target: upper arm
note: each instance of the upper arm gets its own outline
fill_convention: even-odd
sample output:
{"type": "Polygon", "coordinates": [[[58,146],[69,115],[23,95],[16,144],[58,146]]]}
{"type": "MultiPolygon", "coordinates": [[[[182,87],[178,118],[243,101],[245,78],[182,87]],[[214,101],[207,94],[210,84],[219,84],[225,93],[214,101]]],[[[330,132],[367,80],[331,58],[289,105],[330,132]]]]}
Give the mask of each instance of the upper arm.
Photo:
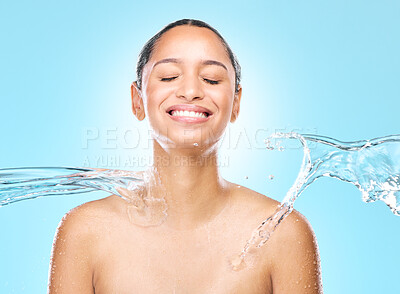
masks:
{"type": "Polygon", "coordinates": [[[298,212],[294,211],[278,227],[275,233],[278,236],[271,236],[271,240],[274,244],[276,254],[274,254],[273,268],[271,276],[273,285],[273,294],[288,293],[296,293],[301,294],[306,293],[315,294],[323,293],[321,277],[320,262],[317,242],[315,236],[311,227],[307,220],[298,212]]]}
{"type": "Polygon", "coordinates": [[[78,207],[65,215],[59,225],[54,239],[50,264],[49,277],[48,293],[69,293],[84,294],[94,293],[92,279],[93,267],[92,252],[93,240],[90,223],[82,207],[78,207]]]}

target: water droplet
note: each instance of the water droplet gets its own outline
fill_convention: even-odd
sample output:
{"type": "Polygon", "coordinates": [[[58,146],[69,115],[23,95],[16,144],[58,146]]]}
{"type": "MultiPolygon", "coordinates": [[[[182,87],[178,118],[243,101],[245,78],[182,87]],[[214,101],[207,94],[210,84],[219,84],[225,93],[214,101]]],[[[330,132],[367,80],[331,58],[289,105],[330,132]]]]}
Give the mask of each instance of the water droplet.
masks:
{"type": "Polygon", "coordinates": [[[200,145],[197,143],[192,144],[195,146],[196,146],[200,145]]]}
{"type": "Polygon", "coordinates": [[[264,142],[266,146],[267,149],[270,150],[274,150],[274,147],[273,147],[270,139],[265,139],[264,142]]]}
{"type": "Polygon", "coordinates": [[[264,230],[260,230],[259,233],[259,237],[262,238],[267,238],[269,234],[268,232],[264,230]]]}
{"type": "Polygon", "coordinates": [[[272,175],[269,175],[269,179],[272,180],[274,179],[274,175],[270,174],[272,175]]]}
{"type": "Polygon", "coordinates": [[[248,176],[243,177],[246,179],[248,179],[248,176]]]}
{"type": "Polygon", "coordinates": [[[284,147],[283,146],[279,146],[278,149],[280,151],[284,151],[284,147]]]}

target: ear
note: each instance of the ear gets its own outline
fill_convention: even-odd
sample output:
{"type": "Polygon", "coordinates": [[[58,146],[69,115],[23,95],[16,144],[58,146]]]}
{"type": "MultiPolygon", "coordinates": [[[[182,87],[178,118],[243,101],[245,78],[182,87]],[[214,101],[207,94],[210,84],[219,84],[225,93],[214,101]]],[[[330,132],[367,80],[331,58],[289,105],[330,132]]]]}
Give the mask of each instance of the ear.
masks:
{"type": "Polygon", "coordinates": [[[138,87],[137,82],[133,82],[131,85],[131,91],[132,109],[133,113],[137,118],[140,121],[142,121],[145,117],[144,105],[141,93],[141,91],[138,87]]]}
{"type": "Polygon", "coordinates": [[[242,89],[241,85],[238,85],[238,90],[236,94],[235,92],[235,95],[233,103],[232,112],[230,121],[231,123],[235,122],[239,114],[240,110],[240,102],[242,93],[242,89]]]}

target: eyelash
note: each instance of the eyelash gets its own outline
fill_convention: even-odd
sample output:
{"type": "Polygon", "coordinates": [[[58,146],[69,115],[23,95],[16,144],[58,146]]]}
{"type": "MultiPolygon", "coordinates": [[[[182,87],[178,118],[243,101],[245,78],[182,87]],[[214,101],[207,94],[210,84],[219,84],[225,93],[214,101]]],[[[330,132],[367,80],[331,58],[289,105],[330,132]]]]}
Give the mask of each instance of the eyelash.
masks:
{"type": "MultiPolygon", "coordinates": [[[[204,81],[212,85],[220,84],[219,83],[219,81],[215,80],[211,80],[209,79],[203,78],[204,81]]],[[[162,78],[161,77],[161,81],[165,82],[169,82],[177,78],[177,75],[176,77],[162,78]]]]}
{"type": "Polygon", "coordinates": [[[165,81],[168,82],[173,80],[177,78],[178,77],[172,77],[168,78],[161,78],[161,81],[165,81]]]}
{"type": "Polygon", "coordinates": [[[219,82],[218,80],[212,80],[203,78],[203,80],[212,85],[216,85],[220,83],[219,82]]]}

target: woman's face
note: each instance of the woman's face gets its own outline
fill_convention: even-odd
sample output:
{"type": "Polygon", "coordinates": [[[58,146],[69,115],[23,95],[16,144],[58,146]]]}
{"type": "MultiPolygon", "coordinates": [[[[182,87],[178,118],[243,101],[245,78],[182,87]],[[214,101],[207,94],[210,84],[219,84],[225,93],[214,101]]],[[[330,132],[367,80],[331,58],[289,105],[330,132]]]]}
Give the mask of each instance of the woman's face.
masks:
{"type": "Polygon", "coordinates": [[[154,133],[154,138],[164,147],[179,147],[184,148],[196,146],[205,147],[215,145],[221,137],[229,121],[234,121],[238,115],[241,90],[235,95],[235,72],[225,48],[217,35],[209,29],[189,26],[178,26],[166,32],[157,42],[150,59],[143,69],[142,89],[141,96],[144,102],[145,113],[148,117],[150,125],[154,133]]]}

